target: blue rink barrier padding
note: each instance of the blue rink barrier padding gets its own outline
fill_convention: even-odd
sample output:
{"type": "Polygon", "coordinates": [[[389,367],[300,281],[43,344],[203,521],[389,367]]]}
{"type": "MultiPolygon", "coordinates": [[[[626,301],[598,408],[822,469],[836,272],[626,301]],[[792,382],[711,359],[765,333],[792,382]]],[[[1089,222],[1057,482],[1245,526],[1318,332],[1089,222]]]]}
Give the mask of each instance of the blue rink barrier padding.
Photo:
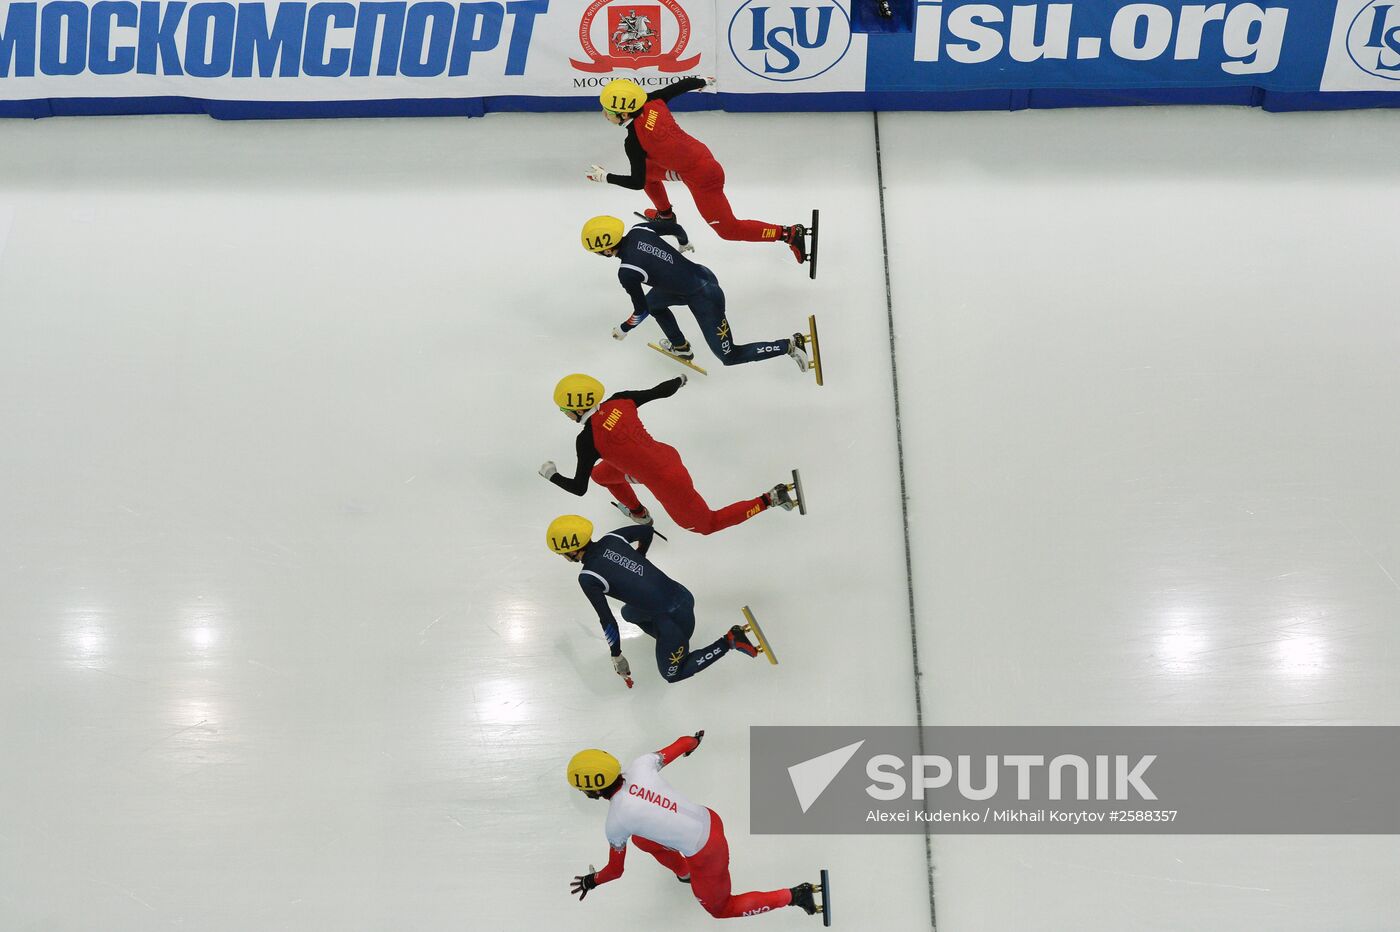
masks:
{"type": "Polygon", "coordinates": [[[487,98],[450,98],[359,101],[283,101],[261,102],[209,100],[187,97],[161,96],[124,98],[57,98],[21,101],[0,101],[0,117],[41,118],[57,116],[95,116],[173,114],[204,114],[220,120],[402,117],[409,116],[485,116],[487,98]]]}
{"type": "MultiPolygon", "coordinates": [[[[731,112],[987,111],[1097,107],[1200,105],[1257,107],[1269,112],[1322,111],[1400,107],[1400,94],[1377,92],[1293,92],[1234,86],[1213,88],[1135,88],[1119,90],[1096,88],[987,89],[938,92],[906,91],[793,94],[723,94],[678,102],[677,111],[722,109],[731,112]]],[[[481,117],[493,112],[583,112],[598,109],[594,99],[517,96],[478,98],[416,98],[358,101],[230,101],[164,96],[121,98],[53,98],[0,102],[0,117],[37,119],[51,117],[171,114],[204,114],[218,120],[254,120],[411,117],[481,117]]]]}

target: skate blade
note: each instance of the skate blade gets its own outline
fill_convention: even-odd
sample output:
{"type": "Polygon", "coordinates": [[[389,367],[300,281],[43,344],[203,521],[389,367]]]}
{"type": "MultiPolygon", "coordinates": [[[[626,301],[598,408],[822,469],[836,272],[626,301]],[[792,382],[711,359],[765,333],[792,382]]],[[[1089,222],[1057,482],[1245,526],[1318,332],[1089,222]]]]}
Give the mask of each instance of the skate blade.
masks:
{"type": "Polygon", "coordinates": [[[807,342],[810,349],[809,367],[815,375],[817,386],[824,386],[824,372],[822,364],[817,327],[814,315],[809,315],[809,331],[806,335],[807,342]]]}
{"type": "Polygon", "coordinates": [[[771,665],[777,665],[778,661],[767,639],[748,606],[743,606],[742,612],[746,620],[744,629],[753,634],[758,643],[759,648],[771,665]]]}
{"type": "Polygon", "coordinates": [[[708,375],[707,371],[699,365],[687,360],[667,351],[657,344],[652,343],[648,343],[647,346],[667,357],[703,375],[708,375]]]}
{"type": "Polygon", "coordinates": [[[800,514],[805,516],[807,512],[805,496],[803,489],[799,470],[795,468],[792,470],[793,482],[787,487],[794,491],[798,509],[800,514]]]}
{"type": "Polygon", "coordinates": [[[816,891],[821,893],[821,910],[823,918],[823,925],[829,928],[832,924],[832,918],[829,889],[830,889],[828,869],[820,869],[820,882],[816,887],[816,891]]]}
{"type": "Polygon", "coordinates": [[[812,222],[809,232],[809,247],[808,251],[809,279],[814,280],[817,275],[817,268],[819,216],[819,209],[814,209],[812,213],[812,222]]]}

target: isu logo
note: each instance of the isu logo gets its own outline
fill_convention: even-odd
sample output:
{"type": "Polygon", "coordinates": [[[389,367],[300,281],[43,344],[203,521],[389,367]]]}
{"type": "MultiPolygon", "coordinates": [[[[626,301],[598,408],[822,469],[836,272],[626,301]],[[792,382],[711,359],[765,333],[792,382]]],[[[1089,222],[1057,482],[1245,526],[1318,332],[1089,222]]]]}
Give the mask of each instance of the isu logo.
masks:
{"type": "Polygon", "coordinates": [[[1400,81],[1400,9],[1400,5],[1390,0],[1384,3],[1379,0],[1370,0],[1353,20],[1347,35],[1347,50],[1353,61],[1358,67],[1372,75],[1394,81],[1400,81]]]}
{"type": "Polygon", "coordinates": [[[817,0],[798,6],[755,0],[746,0],[735,13],[730,22],[728,34],[730,48],[735,60],[746,70],[760,78],[782,82],[801,81],[819,76],[832,68],[844,57],[850,46],[852,36],[849,15],[839,0],[817,0]]]}
{"type": "Polygon", "coordinates": [[[588,61],[570,60],[572,67],[581,71],[598,73],[621,69],[655,68],[663,72],[683,72],[696,66],[702,56],[698,54],[686,59],[681,58],[691,37],[691,27],[686,12],[677,0],[662,0],[658,3],[633,3],[620,0],[592,0],[580,21],[579,40],[588,61]],[[666,43],[668,29],[663,26],[663,8],[673,21],[677,36],[667,49],[666,43]],[[595,28],[600,33],[605,25],[604,51],[600,51],[594,40],[595,28]],[[606,8],[606,19],[599,19],[598,14],[606,8]]]}

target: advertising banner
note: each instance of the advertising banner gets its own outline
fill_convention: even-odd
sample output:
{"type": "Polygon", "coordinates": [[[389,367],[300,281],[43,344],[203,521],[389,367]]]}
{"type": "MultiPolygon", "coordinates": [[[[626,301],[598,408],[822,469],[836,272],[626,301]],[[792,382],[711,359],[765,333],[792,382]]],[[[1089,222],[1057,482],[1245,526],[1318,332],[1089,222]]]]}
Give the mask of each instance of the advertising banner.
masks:
{"type": "Polygon", "coordinates": [[[957,88],[1111,87],[1116,88],[1256,84],[1279,90],[1317,90],[1332,16],[1327,3],[1308,0],[1262,6],[1254,2],[1126,2],[1122,0],[1033,4],[1003,0],[991,3],[917,2],[913,34],[881,38],[881,54],[870,58],[870,89],[957,88]]]}
{"type": "Polygon", "coordinates": [[[492,110],[565,110],[589,107],[599,88],[615,77],[631,77],[650,89],[688,75],[717,76],[719,95],[687,97],[680,106],[740,109],[1010,108],[1104,103],[1227,102],[1296,108],[1400,104],[1400,0],[1291,0],[1019,2],[1015,0],[905,0],[900,19],[911,31],[866,35],[854,23],[871,21],[858,0],[493,0],[453,3],[446,0],[0,0],[0,115],[33,116],[70,113],[205,112],[224,117],[482,114],[492,110]]]}
{"type": "MultiPolygon", "coordinates": [[[[653,88],[687,74],[716,74],[714,3],[673,0],[635,3],[607,0],[578,3],[543,0],[451,3],[434,0],[365,2],[282,0],[259,2],[186,2],[182,0],[34,0],[0,3],[0,100],[65,99],[184,99],[281,103],[401,101],[488,101],[494,98],[535,98],[528,108],[565,109],[587,104],[612,77],[627,76],[653,88]]],[[[269,106],[265,115],[300,114],[299,110],[269,106]]],[[[355,107],[322,111],[353,116],[355,107]]],[[[424,112],[408,104],[403,113],[424,112]]]]}

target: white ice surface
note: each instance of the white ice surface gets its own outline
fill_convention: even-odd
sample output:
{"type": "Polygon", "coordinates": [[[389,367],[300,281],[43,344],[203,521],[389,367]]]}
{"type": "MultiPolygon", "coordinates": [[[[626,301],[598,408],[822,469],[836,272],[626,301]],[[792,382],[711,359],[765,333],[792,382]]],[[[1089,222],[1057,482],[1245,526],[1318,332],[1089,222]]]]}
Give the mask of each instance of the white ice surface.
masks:
{"type": "MultiPolygon", "coordinates": [[[[1392,276],[1400,244],[1389,209],[1400,197],[1400,123],[1393,113],[1276,116],[1244,109],[881,116],[890,237],[897,246],[893,289],[926,721],[938,724],[1400,724],[1400,328],[1392,276]]],[[[1375,930],[1400,928],[1400,838],[946,836],[934,842],[939,929],[1375,930]]]]}
{"type": "MultiPolygon", "coordinates": [[[[548,518],[575,508],[606,527],[614,515],[600,490],[574,500],[534,474],[542,459],[569,460],[574,432],[547,397],[558,374],[593,370],[612,388],[645,387],[674,373],[637,335],[620,345],[606,335],[628,310],[611,264],[579,250],[576,229],[587,215],[644,207],[642,196],[583,182],[587,163],[621,164],[618,133],[593,116],[254,124],[166,118],[7,123],[0,153],[0,215],[14,211],[0,276],[0,899],[0,930],[348,930],[710,928],[714,922],[641,851],[621,881],[573,903],[567,879],[606,856],[601,810],[563,785],[563,762],[582,745],[636,754],[703,726],[706,746],[667,776],[726,820],[738,889],[782,887],[832,868],[842,928],[928,929],[923,839],[748,836],[748,723],[912,723],[913,686],[871,117],[687,115],[726,166],[739,214],[787,222],[819,204],[826,220],[822,277],[809,283],[778,247],[723,243],[694,223],[699,255],[720,274],[739,338],[780,337],[820,314],[831,382],[817,390],[783,360],[713,373],[645,412],[655,435],[680,447],[700,489],[715,505],[755,493],[800,465],[814,505],[809,517],[774,513],[708,538],[675,535],[654,557],[698,595],[698,638],[716,635],[751,603],[778,645],[780,668],[734,658],[687,684],[663,686],[641,641],[627,640],[638,688],[621,689],[571,571],[541,544],[548,518]]],[[[1275,117],[1236,109],[887,116],[881,120],[926,719],[933,723],[1400,722],[1396,680],[1400,564],[1393,210],[1400,125],[1387,114],[1275,117]]],[[[1389,929],[1399,911],[1396,839],[941,837],[934,842],[939,929],[1389,929]]],[[[767,929],[814,927],[787,910],[752,922],[767,929]]]]}
{"type": "MultiPolygon", "coordinates": [[[[564,784],[564,763],[577,748],[602,745],[627,758],[704,727],[705,749],[667,772],[676,786],[726,819],[738,889],[787,887],[831,868],[850,916],[896,928],[907,909],[928,911],[922,840],[748,837],[748,724],[913,722],[914,710],[870,117],[692,122],[728,164],[740,210],[789,222],[809,212],[817,186],[832,215],[833,273],[814,285],[782,246],[724,244],[697,223],[698,258],[719,270],[737,337],[785,337],[820,312],[833,384],[820,391],[785,358],[696,378],[677,398],[644,409],[652,433],[680,448],[701,492],[715,505],[754,495],[801,466],[814,507],[808,518],[777,511],[709,538],[675,532],[653,557],[698,596],[698,639],[718,637],[749,603],[775,640],[782,666],[735,657],[688,683],[666,688],[643,641],[627,640],[638,687],[622,687],[572,568],[543,548],[552,516],[579,509],[605,529],[622,523],[600,489],[576,500],[535,474],[542,460],[569,461],[576,431],[549,400],[555,379],[575,369],[596,372],[611,389],[650,387],[678,368],[644,346],[652,325],[620,345],[608,334],[631,311],[612,262],[583,253],[577,234],[587,216],[644,207],[641,195],[587,183],[581,173],[594,160],[621,167],[621,134],[594,116],[228,125],[188,118],[6,123],[0,201],[16,209],[8,251],[0,259],[0,433],[7,438],[0,490],[0,928],[6,931],[527,929],[706,928],[713,922],[646,854],[633,851],[625,879],[575,903],[568,880],[605,859],[604,810],[564,784]],[[823,149],[823,164],[752,157],[764,151],[823,149]]],[[[811,927],[792,911],[762,921],[772,929],[811,927]]]]}

